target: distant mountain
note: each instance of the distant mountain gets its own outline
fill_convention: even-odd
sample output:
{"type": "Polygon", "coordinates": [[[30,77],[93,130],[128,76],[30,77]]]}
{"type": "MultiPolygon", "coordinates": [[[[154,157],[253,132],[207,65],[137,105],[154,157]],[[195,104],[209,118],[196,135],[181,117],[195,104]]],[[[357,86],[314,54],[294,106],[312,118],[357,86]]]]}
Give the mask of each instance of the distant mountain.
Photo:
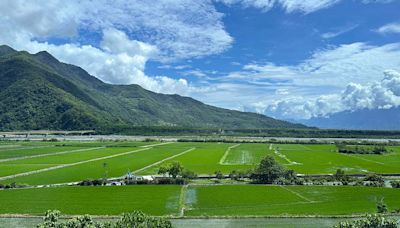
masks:
{"type": "Polygon", "coordinates": [[[351,112],[352,111],[346,111],[333,114],[326,118],[321,117],[317,118],[312,118],[305,121],[301,121],[301,123],[311,126],[328,129],[346,129],[369,130],[400,130],[400,107],[395,108],[387,109],[364,109],[351,112]]]}
{"type": "Polygon", "coordinates": [[[111,126],[169,126],[215,128],[304,128],[304,126],[274,119],[260,114],[242,112],[219,108],[204,104],[191,98],[177,95],[168,95],[156,93],[146,90],[138,85],[113,85],[104,83],[77,66],[62,63],[45,51],[33,54],[23,51],[18,52],[7,46],[0,46],[0,130],[59,129],[66,130],[89,129],[111,126]]]}

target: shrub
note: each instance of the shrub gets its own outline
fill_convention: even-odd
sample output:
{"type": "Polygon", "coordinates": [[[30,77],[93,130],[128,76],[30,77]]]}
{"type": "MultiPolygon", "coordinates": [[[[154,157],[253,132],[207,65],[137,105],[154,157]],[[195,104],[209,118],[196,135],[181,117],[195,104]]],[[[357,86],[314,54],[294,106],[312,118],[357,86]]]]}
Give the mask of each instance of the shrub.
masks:
{"type": "Polygon", "coordinates": [[[400,188],[400,181],[391,181],[390,183],[393,189],[394,188],[400,188]]]}
{"type": "Polygon", "coordinates": [[[218,179],[223,179],[224,177],[223,173],[220,171],[216,171],[215,173],[215,177],[218,179]]]}
{"type": "Polygon", "coordinates": [[[192,171],[185,169],[184,169],[181,174],[182,178],[190,179],[194,179],[197,178],[197,174],[192,171]]]}
{"type": "Polygon", "coordinates": [[[60,221],[60,211],[54,210],[53,211],[49,210],[46,213],[43,219],[43,223],[37,225],[37,228],[44,228],[67,227],[76,228],[80,227],[95,228],[115,228],[138,227],[148,227],[167,228],[171,228],[172,226],[171,222],[163,218],[157,218],[147,215],[140,211],[134,211],[131,213],[125,213],[115,222],[106,222],[102,223],[93,221],[93,219],[88,215],[81,216],[77,217],[64,221],[60,221]]]}
{"type": "Polygon", "coordinates": [[[367,215],[367,217],[363,219],[352,221],[347,221],[341,222],[338,224],[333,227],[340,228],[397,228],[397,223],[396,221],[391,219],[387,219],[379,215],[367,215]]]}
{"type": "Polygon", "coordinates": [[[388,210],[387,206],[384,202],[383,199],[377,203],[377,212],[380,213],[384,213],[388,212],[388,210]]]}

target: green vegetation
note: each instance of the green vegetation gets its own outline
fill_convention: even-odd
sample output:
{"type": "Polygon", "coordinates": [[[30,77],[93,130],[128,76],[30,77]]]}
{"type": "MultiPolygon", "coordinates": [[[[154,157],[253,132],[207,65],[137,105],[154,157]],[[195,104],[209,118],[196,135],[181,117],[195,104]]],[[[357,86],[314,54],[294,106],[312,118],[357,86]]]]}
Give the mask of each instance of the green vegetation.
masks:
{"type": "Polygon", "coordinates": [[[65,187],[43,188],[21,189],[15,189],[0,191],[0,200],[2,203],[0,210],[0,214],[28,214],[39,215],[50,209],[57,209],[71,215],[85,214],[98,215],[116,215],[135,210],[140,210],[148,214],[155,215],[176,215],[179,211],[179,203],[178,205],[181,186],[169,185],[142,185],[138,186],[117,186],[95,187],[65,187]]]}
{"type": "Polygon", "coordinates": [[[121,152],[122,156],[118,156],[110,158],[94,161],[44,172],[9,179],[4,182],[9,183],[15,182],[20,183],[24,183],[32,185],[39,184],[52,184],[59,183],[76,182],[88,179],[99,179],[104,177],[104,163],[107,163],[107,169],[108,177],[120,177],[126,175],[128,171],[134,171],[184,151],[190,148],[191,145],[185,144],[180,145],[176,144],[170,144],[149,148],[128,148],[130,147],[116,148],[121,152]]]}
{"type": "MultiPolygon", "coordinates": [[[[130,132],[136,126],[172,127],[176,126],[190,128],[210,128],[217,129],[222,127],[227,128],[304,128],[303,125],[276,120],[260,114],[235,111],[210,106],[188,97],[184,97],[177,95],[167,95],[155,93],[144,89],[138,85],[115,85],[107,84],[90,75],[79,67],[62,63],[46,52],[42,52],[32,55],[24,51],[19,52],[9,51],[0,54],[0,112],[0,130],[53,129],[73,130],[84,129],[95,129],[101,132],[130,132]]],[[[8,48],[2,45],[1,49],[8,48]]]]}
{"type": "Polygon", "coordinates": [[[148,227],[167,228],[171,228],[172,226],[171,222],[163,218],[157,218],[147,215],[140,211],[134,211],[130,213],[126,213],[122,214],[121,218],[114,222],[96,222],[88,215],[81,216],[70,219],[66,221],[61,221],[60,217],[61,213],[56,210],[48,210],[45,215],[42,223],[37,225],[37,228],[69,227],[77,228],[80,227],[106,228],[114,228],[137,227],[148,227]]]}
{"type": "MultiPolygon", "coordinates": [[[[218,185],[212,186],[190,185],[186,191],[184,203],[184,216],[261,216],[284,215],[348,215],[370,213],[376,213],[378,202],[384,198],[389,213],[399,208],[400,202],[400,193],[397,189],[341,186],[276,186],[254,185],[218,185]]],[[[49,209],[58,209],[68,214],[115,215],[134,210],[140,210],[152,215],[178,215],[181,190],[182,186],[174,185],[137,185],[133,186],[81,187],[60,187],[48,188],[14,189],[0,191],[0,199],[3,205],[0,209],[1,214],[40,214],[49,209]]]]}
{"type": "Polygon", "coordinates": [[[381,216],[377,215],[367,215],[367,217],[363,219],[353,221],[349,221],[341,222],[335,226],[333,227],[338,228],[397,228],[398,226],[398,222],[392,219],[387,219],[381,216]]]}
{"type": "Polygon", "coordinates": [[[370,146],[362,145],[347,145],[339,143],[336,145],[339,153],[358,154],[384,154],[388,152],[388,151],[385,146],[381,145],[370,146]]]}
{"type": "Polygon", "coordinates": [[[252,185],[226,185],[222,186],[190,186],[188,190],[192,193],[187,195],[187,209],[186,214],[195,216],[222,216],[226,215],[235,216],[258,215],[342,215],[372,213],[376,212],[376,206],[379,201],[384,198],[389,211],[395,211],[400,205],[400,193],[397,189],[340,186],[274,186],[252,185]]]}
{"type": "Polygon", "coordinates": [[[261,184],[270,184],[274,183],[287,184],[294,184],[297,180],[296,173],[292,170],[286,170],[283,166],[276,162],[272,156],[268,156],[262,159],[260,163],[255,169],[250,172],[250,179],[252,179],[254,183],[261,184]]]}

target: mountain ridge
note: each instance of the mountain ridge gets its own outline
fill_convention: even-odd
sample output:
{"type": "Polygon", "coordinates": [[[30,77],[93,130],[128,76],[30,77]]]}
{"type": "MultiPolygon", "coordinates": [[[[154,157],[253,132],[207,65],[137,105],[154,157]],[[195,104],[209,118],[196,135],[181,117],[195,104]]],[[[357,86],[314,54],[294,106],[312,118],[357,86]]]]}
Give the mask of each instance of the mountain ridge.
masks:
{"type": "Polygon", "coordinates": [[[400,130],[400,107],[394,107],[387,109],[363,109],[352,111],[344,111],[332,114],[327,117],[315,117],[308,120],[298,121],[301,123],[306,125],[320,128],[325,129],[335,129],[358,130],[400,130]]]}
{"type": "Polygon", "coordinates": [[[80,67],[60,62],[45,50],[32,55],[25,51],[16,51],[3,44],[0,48],[0,101],[0,130],[23,130],[46,129],[63,130],[94,129],[99,127],[120,125],[131,126],[169,126],[215,128],[304,128],[304,125],[291,123],[274,119],[260,114],[242,112],[220,108],[205,104],[192,98],[174,94],[170,95],[152,92],[134,84],[130,85],[114,85],[105,83],[88,73],[80,67]]]}

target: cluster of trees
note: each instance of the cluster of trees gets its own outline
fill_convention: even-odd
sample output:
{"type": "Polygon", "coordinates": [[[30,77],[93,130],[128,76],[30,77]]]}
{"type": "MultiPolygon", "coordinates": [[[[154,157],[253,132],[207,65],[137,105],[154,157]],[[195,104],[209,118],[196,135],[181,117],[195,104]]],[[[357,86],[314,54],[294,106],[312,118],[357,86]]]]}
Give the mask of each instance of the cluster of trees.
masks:
{"type": "Polygon", "coordinates": [[[179,162],[174,162],[170,164],[165,166],[161,166],[158,171],[158,174],[160,174],[164,176],[167,175],[175,179],[179,176],[186,179],[194,179],[198,176],[194,172],[184,168],[179,162]]]}
{"type": "Polygon", "coordinates": [[[302,181],[298,179],[296,174],[294,170],[287,169],[280,164],[271,156],[266,156],[255,169],[251,170],[249,176],[253,183],[264,184],[285,184],[283,185],[292,184],[302,184],[302,181]]]}
{"type": "Polygon", "coordinates": [[[108,222],[96,222],[88,215],[81,216],[66,220],[60,220],[61,215],[60,211],[54,210],[48,210],[45,215],[43,223],[37,225],[37,228],[75,228],[79,227],[92,228],[111,228],[144,227],[167,228],[171,228],[172,226],[171,222],[163,218],[158,218],[147,215],[140,211],[134,211],[131,213],[126,213],[122,214],[121,218],[114,222],[106,221],[108,222]]]}
{"type": "Polygon", "coordinates": [[[359,154],[384,154],[388,152],[388,151],[385,146],[381,145],[370,146],[360,145],[346,145],[341,143],[337,143],[336,146],[338,150],[339,153],[359,154]]]}

